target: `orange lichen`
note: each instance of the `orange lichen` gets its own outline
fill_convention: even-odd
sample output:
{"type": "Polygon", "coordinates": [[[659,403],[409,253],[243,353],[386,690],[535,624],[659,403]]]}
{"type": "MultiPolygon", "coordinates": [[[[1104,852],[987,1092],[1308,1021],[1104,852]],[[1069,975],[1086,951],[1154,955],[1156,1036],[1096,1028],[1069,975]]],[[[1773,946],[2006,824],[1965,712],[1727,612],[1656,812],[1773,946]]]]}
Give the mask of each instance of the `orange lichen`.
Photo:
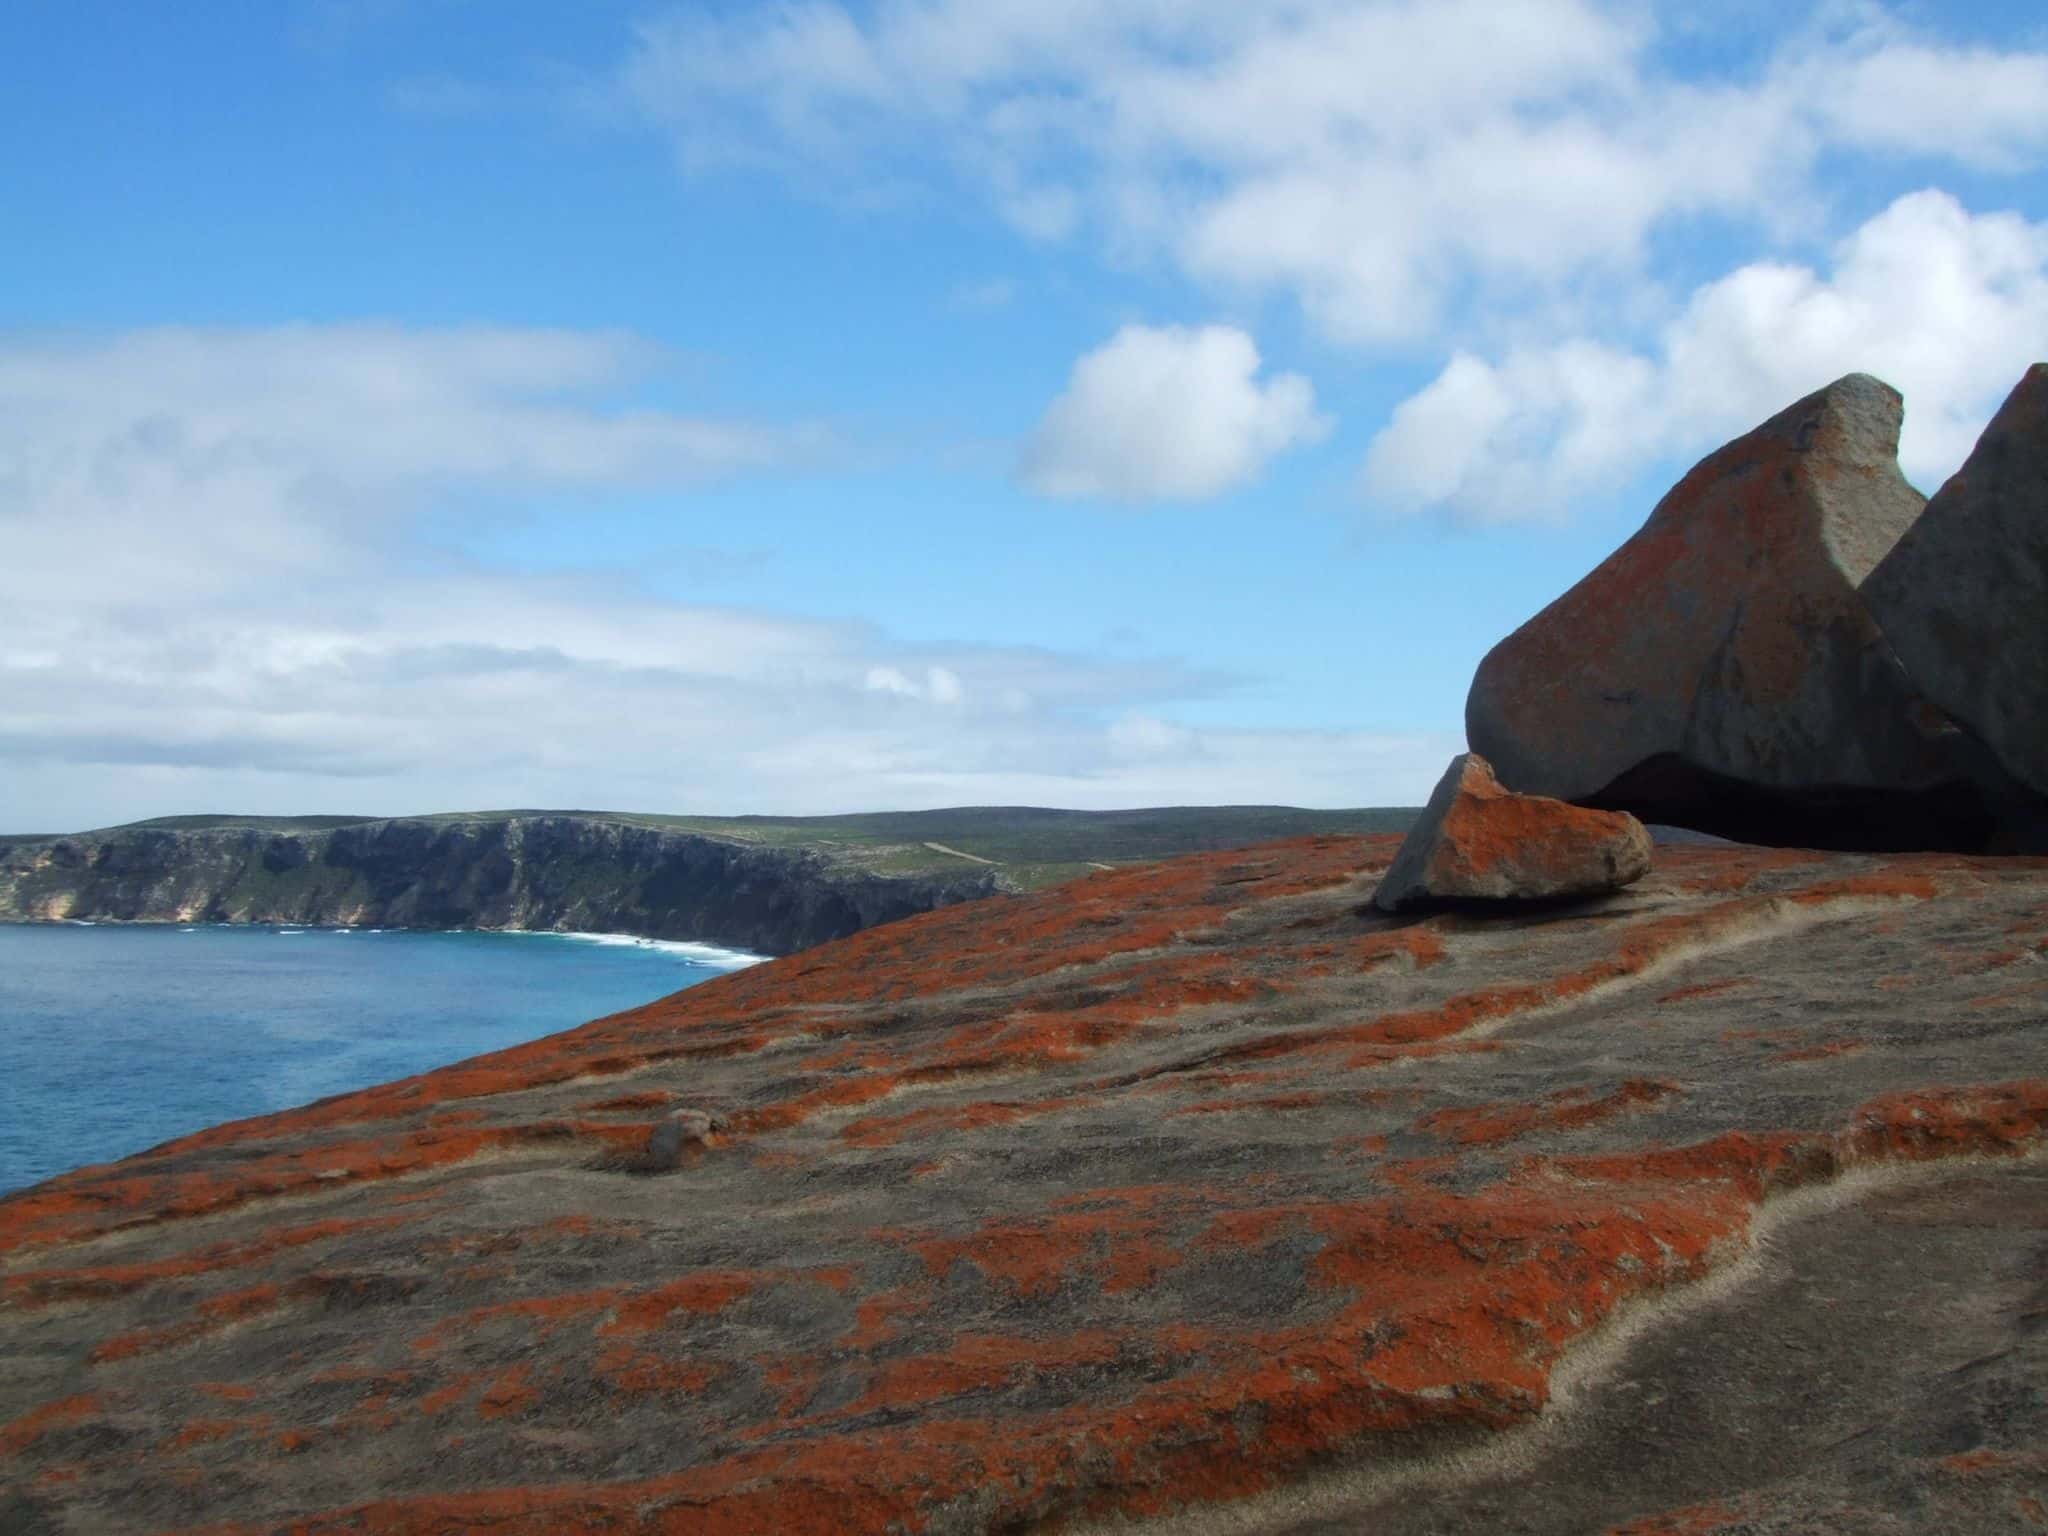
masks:
{"type": "Polygon", "coordinates": [[[1152,1207],[1151,1191],[1100,1192],[1112,1198],[1138,1196],[1108,1209],[1056,1211],[1037,1219],[991,1221],[967,1236],[926,1237],[911,1244],[935,1278],[944,1278],[956,1265],[971,1264],[987,1279],[1022,1298],[1049,1297],[1076,1280],[1092,1280],[1108,1293],[1142,1288],[1180,1261],[1177,1253],[1159,1240],[1165,1221],[1152,1207]]]}
{"type": "Polygon", "coordinates": [[[422,1412],[429,1415],[436,1415],[446,1412],[465,1399],[474,1389],[478,1377],[473,1374],[465,1374],[455,1378],[445,1385],[421,1396],[418,1406],[422,1412]]]}
{"type": "Polygon", "coordinates": [[[482,1418],[493,1419],[519,1415],[541,1402],[541,1393],[533,1383],[531,1368],[525,1364],[519,1364],[498,1375],[484,1389],[478,1401],[478,1413],[482,1418]]]}
{"type": "Polygon", "coordinates": [[[899,1335],[899,1322],[922,1311],[931,1303],[928,1294],[918,1289],[901,1288],[874,1294],[862,1300],[856,1310],[854,1326],[841,1341],[849,1349],[868,1352],[899,1335]]]}
{"type": "Polygon", "coordinates": [[[620,1302],[611,1320],[599,1330],[603,1336],[642,1334],[662,1328],[676,1312],[697,1316],[712,1315],[753,1292],[771,1276],[755,1271],[705,1270],[689,1274],[654,1290],[640,1293],[620,1302]]]}
{"type": "Polygon", "coordinates": [[[522,1298],[488,1304],[440,1319],[433,1328],[413,1341],[414,1350],[427,1355],[444,1349],[455,1339],[468,1336],[495,1322],[516,1321],[522,1336],[543,1338],[567,1322],[611,1311],[628,1294],[620,1287],[606,1287],[587,1291],[522,1298]]]}
{"type": "MultiPolygon", "coordinates": [[[[195,1507],[219,1459],[294,1450],[276,1485],[308,1511],[360,1461],[419,1494],[277,1523],[359,1536],[471,1531],[906,1533],[964,1521],[1024,1530],[1247,1496],[1394,1436],[1414,1450],[1540,1414],[1564,1354],[1628,1302],[1698,1278],[1742,1249],[1763,1200],[1864,1161],[2023,1151],[2048,1133],[2048,1086],[2031,1082],[1886,1093],[1838,1123],[1781,1093],[1756,1099],[1795,1119],[1749,1124],[1736,1093],[1696,1094],[1686,1108],[1699,1140],[1644,1144],[1677,1116],[1640,1114],[1676,1091],[1637,1062],[1685,1029],[1721,1074],[1772,1072],[1771,1053],[1846,1050],[1841,1009],[1795,1011],[1803,976],[1773,972],[1787,931],[1842,937],[1836,910],[1957,932],[1951,913],[1916,914],[1912,901],[1994,879],[1963,860],[1835,861],[1746,849],[1666,850],[1644,901],[1527,922],[1445,917],[1399,927],[1364,909],[1363,871],[1392,844],[1328,838],[1106,874],[1069,889],[914,918],[458,1068],[200,1137],[0,1203],[0,1304],[41,1308],[34,1325],[90,1348],[192,1347],[145,1369],[249,1419],[156,1419],[140,1450],[89,1463],[76,1499],[173,1495],[195,1507]],[[674,1102],[719,1106],[729,1145],[671,1178],[619,1157],[674,1102]],[[1735,1051],[1708,1044],[1742,1013],[1709,1004],[1745,981],[1655,977],[1756,941],[1774,1009],[1735,1051]],[[610,1423],[666,1426],[633,1448],[633,1483],[492,1488],[507,1466],[619,1465],[610,1423]],[[241,1349],[206,1333],[301,1298],[324,1311],[241,1349]],[[150,1222],[113,1252],[30,1257],[20,1245],[91,1240],[150,1222]],[[1657,1005],[1581,1011],[1572,1005],[1644,979],[1657,1005]],[[340,1222],[274,1214],[327,1196],[340,1222]],[[1518,1138],[1569,1131],[1577,1155],[1518,1138]],[[1667,1007],[1662,1040],[1638,1029],[1667,1007]]],[[[37,1438],[103,1412],[29,1401],[0,1444],[32,1451],[21,1480],[75,1465],[84,1436],[37,1438]]],[[[1921,966],[1918,984],[1952,989],[1928,1019],[1963,1018],[1980,964],[1921,966]]],[[[1915,1084],[1905,1051],[1858,1063],[1873,1083],[1915,1084]]],[[[1858,1032],[1889,1040],[1896,1012],[1858,1032]]],[[[147,1416],[124,1396],[122,1429],[147,1416]]]]}
{"type": "Polygon", "coordinates": [[[1457,791],[1435,827],[1429,855],[1432,880],[1468,888],[1501,871],[1529,872],[1575,871],[1585,860],[1587,850],[1634,841],[1639,856],[1647,852],[1647,836],[1631,816],[1586,808],[1549,798],[1513,794],[1501,786],[1483,758],[1465,757],[1457,791]]]}
{"type": "MultiPolygon", "coordinates": [[[[824,1376],[819,1361],[798,1357],[774,1357],[757,1362],[765,1385],[778,1394],[777,1413],[781,1422],[794,1421],[816,1396],[824,1376]]],[[[779,1431],[782,1423],[772,1421],[756,1427],[754,1438],[779,1431]]]]}
{"type": "Polygon", "coordinates": [[[2012,1154],[2040,1140],[2048,1127],[2048,1080],[2031,1080],[2004,1084],[1923,1090],[1887,1095],[1861,1108],[1840,1141],[1846,1153],[1857,1158],[1922,1160],[1939,1156],[2012,1154]]]}
{"type": "Polygon", "coordinates": [[[1182,1116],[1230,1113],[1275,1114],[1324,1110],[1336,1107],[1370,1107],[1386,1102],[1386,1095],[1372,1090],[1351,1090],[1320,1092],[1306,1090],[1293,1093],[1239,1098],[1216,1099],[1177,1107],[1169,1113],[1182,1116]]]}
{"type": "Polygon", "coordinates": [[[1776,1053],[1772,1059],[1786,1063],[1798,1063],[1825,1060],[1858,1053],[1866,1048],[1862,1041],[1851,1040],[1838,1040],[1790,1049],[1776,1053]]]}
{"type": "Polygon", "coordinates": [[[901,1411],[972,1393],[994,1389],[1031,1374],[1076,1369],[1113,1362],[1122,1350],[1122,1336],[1104,1329],[1043,1339],[994,1334],[957,1334],[935,1352],[893,1359],[877,1367],[864,1394],[835,1417],[856,1417],[879,1410],[901,1411]]]}
{"type": "Polygon", "coordinates": [[[692,1396],[702,1393],[725,1373],[723,1369],[688,1360],[677,1360],[622,1345],[611,1345],[602,1350],[595,1363],[595,1373],[615,1390],[629,1395],[672,1394],[692,1396]]]}
{"type": "Polygon", "coordinates": [[[103,1410],[104,1400],[91,1394],[79,1394],[51,1401],[5,1424],[0,1426],[0,1455],[13,1456],[25,1450],[50,1430],[82,1422],[103,1410]]]}
{"type": "Polygon", "coordinates": [[[1492,1146],[1540,1131],[1568,1130],[1593,1124],[1617,1114],[1654,1103],[1680,1091],[1675,1083],[1631,1078],[1604,1094],[1592,1087],[1567,1088],[1533,1103],[1498,1103],[1442,1108],[1422,1117],[1417,1129],[1469,1146],[1492,1146]]]}
{"type": "Polygon", "coordinates": [[[1744,1516],[1733,1506],[1719,1501],[1642,1518],[1609,1528],[1602,1536],[1712,1536],[1742,1521],[1744,1516]]]}
{"type": "Polygon", "coordinates": [[[1791,894],[1790,899],[1799,905],[1814,905],[1843,900],[1870,899],[1928,900],[1938,895],[1938,887],[1930,875],[1897,869],[1888,869],[1812,885],[1791,894]]]}
{"type": "Polygon", "coordinates": [[[249,1421],[235,1420],[194,1420],[185,1425],[180,1431],[164,1442],[160,1449],[161,1453],[177,1453],[195,1446],[229,1438],[246,1430],[249,1421]]]}
{"type": "Polygon", "coordinates": [[[289,1286],[267,1283],[213,1297],[199,1304],[186,1321],[165,1327],[135,1329],[104,1340],[92,1351],[90,1358],[96,1364],[112,1363],[183,1346],[316,1293],[317,1287],[311,1282],[302,1280],[289,1286]]]}
{"type": "Polygon", "coordinates": [[[0,1300],[10,1305],[34,1306],[63,1301],[82,1301],[123,1296],[167,1280],[188,1279],[265,1264],[290,1249],[335,1241],[355,1234],[393,1229],[415,1218],[402,1215],[328,1220],[282,1229],[255,1241],[217,1245],[170,1258],[135,1263],[67,1269],[30,1270],[0,1277],[0,1300]]]}
{"type": "Polygon", "coordinates": [[[1079,1096],[1058,1096],[1035,1101],[987,1101],[966,1105],[931,1108],[892,1116],[869,1116],[840,1128],[841,1138],[862,1147],[886,1147],[908,1138],[924,1139],[943,1132],[954,1133],[1009,1126],[1031,1117],[1056,1113],[1087,1101],[1079,1096]]]}

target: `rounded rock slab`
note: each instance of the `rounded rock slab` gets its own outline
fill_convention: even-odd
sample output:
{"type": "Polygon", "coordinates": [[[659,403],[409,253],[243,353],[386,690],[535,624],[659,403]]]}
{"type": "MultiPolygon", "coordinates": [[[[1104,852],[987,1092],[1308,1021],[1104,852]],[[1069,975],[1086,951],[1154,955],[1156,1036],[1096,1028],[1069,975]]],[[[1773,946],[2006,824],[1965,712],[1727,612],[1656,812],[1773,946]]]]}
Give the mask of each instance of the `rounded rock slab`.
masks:
{"type": "Polygon", "coordinates": [[[1454,758],[1374,895],[1375,905],[1388,912],[1457,901],[1538,901],[1597,895],[1617,890],[1641,878],[1651,867],[1651,842],[1645,827],[1632,815],[1580,808],[1552,798],[1514,794],[1502,787],[1484,758],[1470,752],[1454,758]]]}

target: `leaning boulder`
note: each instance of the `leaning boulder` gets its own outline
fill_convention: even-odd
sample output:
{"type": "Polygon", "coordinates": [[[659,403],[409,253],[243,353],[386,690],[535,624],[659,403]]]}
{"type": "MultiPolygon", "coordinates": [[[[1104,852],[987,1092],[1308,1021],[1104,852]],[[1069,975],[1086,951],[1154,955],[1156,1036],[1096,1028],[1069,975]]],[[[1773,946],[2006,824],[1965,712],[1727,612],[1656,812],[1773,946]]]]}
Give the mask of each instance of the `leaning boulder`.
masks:
{"type": "Polygon", "coordinates": [[[1509,787],[1754,842],[1864,849],[1982,846],[1990,825],[1958,731],[1920,696],[1859,594],[1863,582],[1919,516],[1925,501],[1901,476],[1896,460],[1903,401],[1888,385],[1859,373],[1806,398],[1703,460],[1659,502],[1645,526],[1580,583],[1498,645],[1480,665],[1467,702],[1467,736],[1509,787]]]}
{"type": "Polygon", "coordinates": [[[1939,490],[1916,523],[1877,567],[1864,589],[1866,601],[1916,684],[1929,699],[1985,745],[2003,770],[2038,796],[2048,796],[2048,364],[2036,364],[2026,374],[1983,433],[1964,467],[1939,490]]]}
{"type": "Polygon", "coordinates": [[[1632,815],[1579,808],[1555,799],[1511,793],[1502,787],[1484,758],[1469,752],[1454,758],[1375,893],[1374,903],[1388,913],[1438,903],[1559,899],[1610,893],[1639,879],[1650,869],[1651,843],[1645,827],[1632,815]]]}

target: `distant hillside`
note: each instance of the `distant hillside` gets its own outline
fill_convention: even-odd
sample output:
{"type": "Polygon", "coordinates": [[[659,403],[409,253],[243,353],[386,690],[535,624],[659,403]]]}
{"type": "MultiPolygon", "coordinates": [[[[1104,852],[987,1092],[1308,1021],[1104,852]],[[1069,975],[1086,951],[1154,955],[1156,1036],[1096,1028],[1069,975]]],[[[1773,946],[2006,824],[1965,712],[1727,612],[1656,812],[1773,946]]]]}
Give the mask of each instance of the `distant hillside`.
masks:
{"type": "Polygon", "coordinates": [[[1251,806],[1082,812],[1010,807],[806,818],[666,816],[578,811],[510,810],[401,818],[177,816],[65,836],[0,838],[0,921],[283,922],[342,926],[559,929],[693,939],[779,954],[953,902],[1044,887],[1098,869],[1306,834],[1402,831],[1416,813],[1399,809],[1321,811],[1251,806]]]}

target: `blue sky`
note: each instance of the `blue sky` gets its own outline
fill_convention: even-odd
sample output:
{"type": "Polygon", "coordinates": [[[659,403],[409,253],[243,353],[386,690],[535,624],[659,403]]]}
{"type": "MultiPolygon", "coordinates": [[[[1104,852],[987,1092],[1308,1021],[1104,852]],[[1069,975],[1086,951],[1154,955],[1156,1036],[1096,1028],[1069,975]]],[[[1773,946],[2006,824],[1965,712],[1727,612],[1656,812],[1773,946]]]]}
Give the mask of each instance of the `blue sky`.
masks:
{"type": "Polygon", "coordinates": [[[1460,741],[1464,692],[1477,658],[1624,538],[1691,459],[1845,370],[1873,370],[1907,391],[1906,471],[1931,490],[2048,337],[2048,35],[2027,6],[1726,5],[1701,24],[1687,7],[1577,0],[917,0],[695,5],[303,0],[179,7],[82,3],[9,7],[0,28],[0,830],[58,829],[195,809],[390,812],[511,804],[798,812],[971,803],[1418,802],[1460,741]]]}

